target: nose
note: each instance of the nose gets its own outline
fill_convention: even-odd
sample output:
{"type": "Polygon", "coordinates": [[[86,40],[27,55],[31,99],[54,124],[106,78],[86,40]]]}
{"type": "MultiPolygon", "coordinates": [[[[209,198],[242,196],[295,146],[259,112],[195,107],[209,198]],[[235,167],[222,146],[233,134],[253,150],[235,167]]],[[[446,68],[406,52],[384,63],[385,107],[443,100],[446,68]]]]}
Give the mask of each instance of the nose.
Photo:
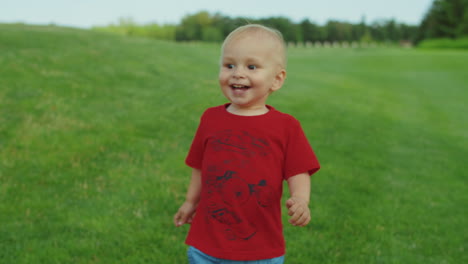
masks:
{"type": "Polygon", "coordinates": [[[245,76],[245,71],[241,68],[243,67],[235,67],[234,71],[233,72],[233,77],[236,78],[244,78],[245,76]]]}

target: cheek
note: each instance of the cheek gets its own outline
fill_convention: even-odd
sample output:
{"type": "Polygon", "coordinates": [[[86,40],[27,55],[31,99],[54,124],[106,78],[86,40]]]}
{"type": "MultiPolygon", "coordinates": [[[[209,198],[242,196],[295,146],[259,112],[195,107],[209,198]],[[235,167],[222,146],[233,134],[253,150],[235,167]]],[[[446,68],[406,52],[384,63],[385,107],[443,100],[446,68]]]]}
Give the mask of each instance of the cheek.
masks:
{"type": "Polygon", "coordinates": [[[228,82],[229,78],[228,74],[224,73],[226,72],[220,71],[219,75],[218,76],[219,83],[222,84],[228,82]]]}

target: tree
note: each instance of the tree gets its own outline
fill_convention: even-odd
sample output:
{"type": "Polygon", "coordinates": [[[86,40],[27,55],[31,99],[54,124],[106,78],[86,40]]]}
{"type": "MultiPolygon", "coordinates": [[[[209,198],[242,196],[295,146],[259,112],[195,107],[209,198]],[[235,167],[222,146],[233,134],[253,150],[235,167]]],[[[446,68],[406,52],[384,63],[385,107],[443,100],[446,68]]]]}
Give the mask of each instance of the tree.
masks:
{"type": "Polygon", "coordinates": [[[361,41],[364,37],[366,35],[370,36],[370,34],[367,26],[365,22],[365,16],[362,16],[361,21],[360,23],[352,26],[352,41],[361,41]]]}
{"type": "Polygon", "coordinates": [[[468,35],[468,0],[435,0],[423,19],[419,28],[418,41],[423,39],[432,38],[456,38],[468,35]]]}
{"type": "Polygon", "coordinates": [[[330,42],[339,41],[351,41],[352,37],[352,24],[348,23],[331,20],[330,19],[325,26],[326,32],[326,40],[330,42]]]}
{"type": "Polygon", "coordinates": [[[298,26],[295,25],[290,19],[283,17],[269,17],[271,18],[261,19],[257,22],[265,25],[269,26],[278,30],[282,33],[284,38],[286,42],[301,42],[302,40],[302,36],[298,26]]]}
{"type": "Polygon", "coordinates": [[[219,29],[223,39],[232,31],[236,28],[243,25],[247,24],[249,21],[249,19],[240,17],[236,18],[232,18],[225,16],[221,15],[220,13],[216,13],[212,18],[213,22],[213,27],[215,27],[219,29]]]}
{"type": "Polygon", "coordinates": [[[323,40],[322,31],[319,26],[315,24],[310,22],[308,19],[304,19],[299,25],[302,37],[303,42],[312,42],[321,41],[323,40]]]}
{"type": "Polygon", "coordinates": [[[206,27],[202,28],[202,41],[211,42],[219,42],[223,40],[224,38],[220,29],[216,27],[210,26],[208,27],[206,27]]]}
{"type": "Polygon", "coordinates": [[[184,41],[189,40],[196,40],[200,41],[203,40],[203,28],[209,27],[212,23],[212,19],[209,13],[205,11],[201,11],[193,15],[188,15],[183,18],[181,22],[176,31],[176,40],[180,40],[184,41]]]}
{"type": "Polygon", "coordinates": [[[410,41],[412,42],[416,41],[417,36],[418,32],[418,26],[412,25],[400,24],[400,32],[401,30],[400,40],[410,41]]]}

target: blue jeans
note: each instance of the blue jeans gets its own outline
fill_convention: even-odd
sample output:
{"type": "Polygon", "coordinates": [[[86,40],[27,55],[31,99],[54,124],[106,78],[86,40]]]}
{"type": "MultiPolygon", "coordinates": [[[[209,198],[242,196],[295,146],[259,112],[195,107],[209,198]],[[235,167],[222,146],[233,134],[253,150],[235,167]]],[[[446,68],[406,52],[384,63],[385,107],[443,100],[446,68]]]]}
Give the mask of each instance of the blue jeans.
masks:
{"type": "Polygon", "coordinates": [[[271,259],[258,260],[250,261],[238,261],[221,259],[210,256],[206,254],[191,246],[190,246],[187,253],[188,254],[189,264],[284,264],[284,256],[279,257],[271,259]]]}

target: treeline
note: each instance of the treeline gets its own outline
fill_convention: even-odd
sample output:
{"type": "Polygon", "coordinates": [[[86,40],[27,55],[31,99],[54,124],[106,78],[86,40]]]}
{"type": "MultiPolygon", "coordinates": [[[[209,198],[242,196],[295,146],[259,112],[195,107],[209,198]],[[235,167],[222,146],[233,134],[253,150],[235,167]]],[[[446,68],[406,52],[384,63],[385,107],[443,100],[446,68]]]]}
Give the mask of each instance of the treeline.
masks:
{"type": "Polygon", "coordinates": [[[219,13],[211,14],[205,11],[185,16],[178,25],[161,25],[155,24],[139,25],[129,18],[121,18],[118,23],[103,27],[95,27],[96,30],[107,31],[133,36],[141,36],[164,40],[187,41],[221,42],[232,30],[239,26],[249,23],[258,23],[276,28],[282,32],[286,41],[290,43],[323,42],[389,42],[412,41],[416,40],[418,26],[410,25],[399,23],[392,19],[376,21],[370,24],[365,23],[364,18],[360,23],[356,24],[331,20],[324,25],[320,25],[307,19],[302,20],[300,23],[295,23],[288,18],[284,17],[274,17],[258,19],[253,19],[245,17],[230,18],[219,13]]]}
{"type": "Polygon", "coordinates": [[[402,40],[411,41],[416,36],[417,26],[413,26],[397,23],[394,19],[378,21],[367,26],[364,20],[360,23],[356,24],[331,20],[324,25],[319,25],[307,19],[305,19],[299,23],[295,23],[286,17],[274,17],[258,19],[240,18],[232,18],[218,14],[211,15],[207,12],[201,12],[184,17],[179,25],[176,27],[175,36],[175,41],[213,41],[218,42],[223,40],[232,30],[241,25],[248,23],[258,23],[276,28],[283,33],[285,41],[294,43],[309,42],[398,42],[402,40]]]}
{"type": "Polygon", "coordinates": [[[286,41],[290,43],[333,43],[337,42],[360,43],[418,43],[424,40],[438,38],[462,39],[468,37],[468,0],[435,0],[419,25],[409,25],[397,22],[393,19],[384,19],[367,24],[364,17],[359,24],[330,20],[322,26],[307,19],[296,23],[285,17],[275,17],[256,19],[241,17],[232,18],[218,13],[213,14],[203,11],[185,16],[178,25],[161,25],[155,24],[139,25],[129,18],[120,19],[117,24],[104,27],[95,27],[96,30],[109,31],[132,36],[141,36],[164,40],[179,41],[193,41],[220,42],[236,27],[250,23],[258,23],[273,27],[281,31],[286,41]]]}

